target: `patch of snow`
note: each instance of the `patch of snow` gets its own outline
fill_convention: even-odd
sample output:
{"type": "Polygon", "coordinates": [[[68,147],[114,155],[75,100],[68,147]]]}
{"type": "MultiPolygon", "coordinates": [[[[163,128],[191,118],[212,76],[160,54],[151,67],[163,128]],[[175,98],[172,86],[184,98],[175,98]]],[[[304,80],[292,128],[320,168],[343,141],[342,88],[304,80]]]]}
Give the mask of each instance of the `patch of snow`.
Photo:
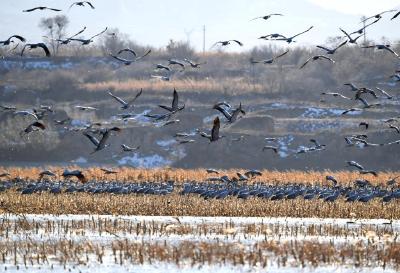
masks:
{"type": "Polygon", "coordinates": [[[134,167],[151,168],[164,167],[170,165],[172,162],[157,154],[146,156],[140,157],[138,153],[136,153],[131,156],[126,156],[117,161],[119,165],[129,165],[134,167]]]}

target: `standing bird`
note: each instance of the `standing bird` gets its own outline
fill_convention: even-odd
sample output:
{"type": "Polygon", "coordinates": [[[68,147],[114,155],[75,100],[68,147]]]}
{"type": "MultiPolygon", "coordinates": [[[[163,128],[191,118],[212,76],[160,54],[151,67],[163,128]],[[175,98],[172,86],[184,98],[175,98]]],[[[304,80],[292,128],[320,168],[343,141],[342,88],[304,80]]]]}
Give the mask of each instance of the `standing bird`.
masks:
{"type": "Polygon", "coordinates": [[[22,50],[20,55],[23,56],[23,54],[25,50],[28,47],[31,51],[31,49],[42,48],[44,51],[46,55],[46,57],[50,57],[51,55],[49,50],[47,46],[43,43],[37,43],[35,44],[25,44],[22,50]]]}
{"type": "Polygon", "coordinates": [[[40,7],[30,8],[32,9],[23,10],[23,12],[31,12],[37,10],[50,10],[58,12],[62,11],[63,10],[52,8],[51,8],[43,6],[38,6],[40,7]]]}
{"type": "Polygon", "coordinates": [[[211,135],[208,134],[204,132],[200,132],[200,134],[201,136],[209,139],[211,141],[209,142],[214,142],[224,137],[225,136],[220,136],[219,133],[220,125],[220,121],[218,117],[216,117],[213,122],[213,126],[211,131],[211,135]]]}
{"type": "Polygon", "coordinates": [[[230,112],[229,111],[230,107],[231,109],[230,105],[229,105],[224,102],[220,103],[218,103],[214,105],[213,109],[217,110],[223,114],[225,116],[229,123],[232,123],[236,121],[237,120],[240,113],[244,115],[246,114],[242,107],[241,102],[239,106],[239,107],[230,112]],[[228,105],[228,109],[226,109],[222,106],[226,106],[228,105]]]}
{"type": "Polygon", "coordinates": [[[7,40],[1,41],[0,40],[0,44],[5,45],[3,46],[10,45],[11,42],[13,42],[12,39],[15,38],[21,41],[21,42],[25,42],[26,40],[25,38],[19,35],[14,35],[10,36],[7,40]]]}
{"type": "Polygon", "coordinates": [[[301,69],[307,65],[311,60],[314,61],[318,60],[325,59],[331,62],[331,63],[335,63],[335,61],[328,57],[323,55],[315,55],[317,56],[313,56],[307,59],[305,63],[304,62],[300,68],[301,69]]]}
{"type": "Polygon", "coordinates": [[[174,88],[172,104],[171,107],[162,105],[160,105],[158,106],[170,112],[174,112],[183,110],[185,107],[185,105],[184,105],[180,107],[179,104],[179,97],[177,92],[175,88],[174,88]]]}
{"type": "Polygon", "coordinates": [[[258,19],[262,19],[267,20],[273,16],[283,16],[283,14],[277,13],[273,13],[271,14],[270,14],[262,16],[256,17],[250,20],[251,21],[258,19]]]}
{"type": "Polygon", "coordinates": [[[86,4],[92,8],[92,9],[96,9],[95,8],[89,1],[78,1],[80,2],[75,2],[72,4],[71,5],[69,8],[69,9],[73,7],[74,5],[84,7],[85,5],[86,4]]]}
{"type": "Polygon", "coordinates": [[[122,99],[120,97],[116,96],[109,91],[108,94],[121,104],[122,104],[121,109],[123,109],[125,110],[133,106],[134,101],[142,94],[142,87],[140,90],[133,99],[127,102],[126,102],[122,99]]]}
{"type": "Polygon", "coordinates": [[[113,128],[102,130],[104,131],[100,132],[102,136],[103,137],[99,140],[86,132],[83,133],[96,147],[92,154],[103,149],[107,146],[106,143],[111,134],[112,131],[120,132],[121,130],[120,128],[116,127],[111,127],[113,128]]]}
{"type": "Polygon", "coordinates": [[[325,50],[327,54],[333,55],[337,50],[346,44],[347,44],[348,41],[347,40],[345,41],[334,48],[332,49],[328,48],[318,45],[315,47],[325,50]]]}

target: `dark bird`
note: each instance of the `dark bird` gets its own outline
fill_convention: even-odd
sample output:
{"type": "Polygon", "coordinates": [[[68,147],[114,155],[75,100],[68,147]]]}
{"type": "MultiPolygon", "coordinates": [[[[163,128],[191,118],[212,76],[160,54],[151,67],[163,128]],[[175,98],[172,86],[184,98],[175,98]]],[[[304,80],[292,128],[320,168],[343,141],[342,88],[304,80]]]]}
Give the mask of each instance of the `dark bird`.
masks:
{"type": "Polygon", "coordinates": [[[270,14],[262,16],[256,17],[250,20],[251,21],[258,19],[262,19],[267,20],[273,16],[283,16],[283,14],[275,13],[271,13],[273,14],[270,14]]]}
{"type": "Polygon", "coordinates": [[[51,8],[43,6],[38,6],[40,7],[30,8],[32,9],[23,10],[23,12],[31,12],[37,10],[50,10],[59,12],[63,10],[52,8],[51,8]]]}
{"type": "Polygon", "coordinates": [[[396,18],[400,15],[400,11],[399,11],[390,19],[392,20],[396,18]]]}
{"type": "Polygon", "coordinates": [[[111,134],[112,131],[120,132],[121,130],[120,128],[116,127],[111,127],[113,128],[102,130],[104,131],[100,132],[102,136],[100,140],[86,132],[83,133],[96,147],[92,154],[103,149],[107,146],[106,143],[111,134]]]}
{"type": "Polygon", "coordinates": [[[108,94],[121,104],[122,104],[121,109],[127,109],[133,106],[133,104],[138,97],[142,94],[142,89],[140,89],[140,90],[136,95],[134,98],[127,102],[120,98],[121,97],[116,96],[109,91],[108,94]]]}
{"type": "MultiPolygon", "coordinates": [[[[56,41],[63,45],[69,44],[72,40],[72,39],[82,33],[86,30],[86,25],[84,28],[75,34],[68,38],[64,39],[58,39],[54,40],[56,41]]],[[[48,38],[45,36],[44,36],[44,37],[48,38]]]]}
{"type": "Polygon", "coordinates": [[[133,57],[137,57],[137,55],[135,51],[129,48],[125,48],[120,50],[119,50],[117,54],[118,55],[122,54],[124,52],[128,52],[132,54],[133,55],[135,56],[133,57]]]}
{"type": "Polygon", "coordinates": [[[347,40],[345,41],[344,42],[340,44],[336,47],[332,49],[328,48],[318,45],[316,46],[319,48],[325,50],[327,54],[334,54],[338,49],[346,44],[347,44],[348,41],[347,40]]]}
{"type": "Polygon", "coordinates": [[[333,182],[334,186],[336,186],[338,182],[333,176],[328,175],[325,177],[327,181],[329,181],[333,182]]]}
{"type": "Polygon", "coordinates": [[[349,34],[345,31],[343,29],[339,28],[345,35],[349,40],[348,41],[348,42],[353,44],[357,44],[357,40],[362,36],[364,35],[362,34],[361,34],[358,36],[354,38],[351,37],[350,34],[349,34]]]}
{"type": "Polygon", "coordinates": [[[71,5],[69,8],[72,8],[75,4],[76,6],[80,6],[84,7],[85,5],[86,4],[92,8],[92,9],[96,9],[95,8],[89,1],[78,1],[80,2],[75,2],[72,4],[71,5]]]}
{"type": "Polygon", "coordinates": [[[366,28],[378,22],[381,18],[378,18],[378,19],[364,26],[358,30],[354,31],[355,32],[350,33],[350,35],[355,34],[363,34],[366,28]]]}
{"type": "Polygon", "coordinates": [[[23,136],[35,131],[40,130],[45,130],[46,128],[46,126],[42,123],[38,121],[36,121],[28,125],[22,132],[21,130],[20,136],[23,137],[23,136]]]}
{"type": "Polygon", "coordinates": [[[400,130],[399,127],[396,126],[392,124],[389,124],[389,128],[395,129],[398,134],[400,134],[400,130]]]}
{"type": "Polygon", "coordinates": [[[55,173],[49,170],[45,170],[39,173],[39,176],[38,180],[40,181],[42,180],[44,176],[48,176],[55,177],[56,175],[55,173]]]}
{"type": "Polygon", "coordinates": [[[229,108],[228,106],[227,108],[227,104],[224,102],[221,103],[218,103],[213,106],[213,109],[217,110],[220,112],[225,116],[229,123],[233,123],[234,122],[238,119],[239,115],[240,114],[241,114],[245,115],[246,113],[242,108],[241,102],[239,106],[239,107],[231,111],[229,111],[231,107],[230,106],[228,103],[229,108]]]}
{"type": "Polygon", "coordinates": [[[87,180],[83,173],[81,172],[83,171],[77,170],[70,171],[68,170],[64,170],[63,174],[61,175],[65,178],[71,177],[74,176],[78,178],[82,183],[86,183],[87,181],[87,180]]]}
{"type": "Polygon", "coordinates": [[[23,54],[25,50],[28,47],[31,51],[31,49],[42,48],[44,51],[47,57],[50,57],[51,55],[49,50],[47,46],[43,43],[38,43],[34,44],[25,44],[22,50],[20,55],[23,56],[23,54]]]}
{"type": "Polygon", "coordinates": [[[236,43],[240,46],[243,46],[243,43],[239,42],[241,41],[235,40],[228,40],[224,41],[219,41],[214,44],[211,48],[218,44],[221,44],[221,46],[226,46],[231,44],[231,42],[235,42],[236,43]]]}
{"type": "Polygon", "coordinates": [[[360,97],[356,99],[360,101],[363,103],[364,107],[364,108],[368,108],[377,107],[381,105],[382,104],[377,103],[373,104],[369,104],[368,101],[360,97]]]}
{"type": "Polygon", "coordinates": [[[287,39],[287,37],[283,35],[276,33],[272,33],[274,34],[263,35],[265,36],[261,36],[257,39],[260,39],[269,40],[269,38],[276,39],[278,38],[283,39],[287,39]]]}
{"type": "Polygon", "coordinates": [[[378,173],[376,171],[372,170],[360,170],[359,173],[362,174],[371,174],[375,176],[376,178],[378,175],[378,173]]]}
{"type": "Polygon", "coordinates": [[[310,139],[310,143],[311,141],[315,146],[316,149],[323,149],[327,146],[324,144],[320,144],[319,141],[318,141],[315,139],[310,139]]]}
{"type": "Polygon", "coordinates": [[[396,80],[396,81],[400,81],[400,74],[393,74],[395,75],[391,75],[390,78],[392,78],[396,80]]]}
{"type": "Polygon", "coordinates": [[[267,145],[263,147],[262,151],[268,150],[272,150],[275,152],[273,153],[278,153],[278,148],[274,146],[271,146],[267,145]]]}
{"type": "Polygon", "coordinates": [[[364,170],[364,167],[360,164],[355,161],[346,161],[346,162],[348,165],[349,166],[355,167],[360,170],[364,170]]]}
{"type": "Polygon", "coordinates": [[[366,122],[361,122],[360,121],[359,126],[365,126],[366,131],[367,130],[369,126],[370,125],[366,122]]]}
{"type": "Polygon", "coordinates": [[[302,65],[300,68],[301,69],[307,65],[310,60],[314,61],[318,60],[325,59],[331,62],[331,63],[335,63],[335,61],[328,57],[323,55],[315,55],[317,56],[313,56],[307,59],[305,63],[303,64],[302,65]]]}
{"type": "Polygon", "coordinates": [[[295,35],[287,38],[278,38],[275,40],[279,40],[286,41],[287,43],[291,43],[294,42],[294,38],[295,38],[309,31],[314,27],[312,26],[310,27],[306,30],[295,35]]]}
{"type": "Polygon", "coordinates": [[[211,135],[207,134],[208,133],[202,132],[200,134],[201,136],[207,138],[212,142],[216,141],[224,137],[225,136],[220,136],[219,133],[220,125],[220,121],[218,117],[216,117],[213,122],[213,126],[211,131],[211,135]]]}
{"type": "Polygon", "coordinates": [[[179,98],[178,93],[175,88],[174,88],[172,104],[171,107],[162,105],[160,105],[158,106],[170,112],[180,111],[184,109],[185,107],[185,105],[181,106],[179,106],[179,98]]]}
{"type": "Polygon", "coordinates": [[[25,42],[26,40],[25,38],[19,35],[13,35],[11,36],[7,39],[3,41],[0,41],[0,44],[5,45],[3,46],[10,45],[11,42],[13,42],[12,39],[15,38],[21,41],[21,42],[25,42]]]}
{"type": "Polygon", "coordinates": [[[352,99],[339,93],[331,92],[322,92],[321,95],[331,95],[335,97],[339,97],[350,100],[352,99]]]}
{"type": "Polygon", "coordinates": [[[399,57],[398,53],[397,53],[391,49],[389,44],[386,45],[382,44],[376,44],[378,45],[373,45],[363,46],[360,48],[374,48],[378,50],[386,50],[393,54],[398,58],[399,58],[399,57]]]}
{"type": "Polygon", "coordinates": [[[368,17],[361,21],[362,22],[364,22],[370,19],[374,19],[373,18],[377,19],[381,19],[383,14],[391,12],[396,12],[396,10],[388,10],[384,11],[375,15],[368,17]]]}
{"type": "Polygon", "coordinates": [[[157,64],[156,66],[156,70],[157,69],[159,70],[164,69],[168,71],[171,71],[171,68],[162,64],[157,64]]]}
{"type": "Polygon", "coordinates": [[[185,65],[181,61],[173,59],[170,59],[168,60],[169,64],[167,65],[178,65],[183,69],[185,69],[185,65]]]}
{"type": "Polygon", "coordinates": [[[97,34],[93,36],[88,39],[78,38],[72,38],[69,40],[73,41],[77,41],[82,43],[82,45],[87,45],[91,43],[92,41],[93,43],[93,39],[98,36],[106,32],[108,28],[106,27],[104,30],[97,34]]]}
{"type": "Polygon", "coordinates": [[[348,109],[342,112],[341,115],[344,115],[348,113],[353,112],[361,111],[364,109],[358,108],[352,108],[348,109]]]}
{"type": "Polygon", "coordinates": [[[256,60],[252,59],[249,61],[253,64],[261,63],[266,64],[271,64],[277,59],[285,55],[290,51],[288,50],[284,52],[283,53],[276,56],[272,58],[263,60],[256,60]]]}
{"type": "Polygon", "coordinates": [[[188,63],[189,63],[192,68],[199,68],[201,64],[202,65],[207,63],[208,62],[198,63],[193,61],[189,59],[185,58],[184,61],[188,63]]]}

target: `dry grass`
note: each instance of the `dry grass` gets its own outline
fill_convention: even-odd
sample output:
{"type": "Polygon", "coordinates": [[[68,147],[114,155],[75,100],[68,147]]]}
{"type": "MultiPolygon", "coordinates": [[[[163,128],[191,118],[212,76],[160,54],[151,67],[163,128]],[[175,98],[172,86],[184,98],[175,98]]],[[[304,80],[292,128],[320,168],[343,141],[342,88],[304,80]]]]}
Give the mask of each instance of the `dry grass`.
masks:
{"type": "MultiPolygon", "coordinates": [[[[70,166],[65,168],[48,166],[44,168],[21,168],[17,167],[7,168],[0,168],[0,174],[6,172],[10,173],[12,179],[17,177],[26,180],[37,180],[40,172],[44,169],[49,169],[59,175],[61,175],[64,169],[81,169],[88,180],[101,181],[136,182],[164,182],[172,179],[178,185],[188,181],[205,181],[207,178],[219,176],[226,174],[230,177],[235,177],[237,172],[243,173],[248,170],[240,169],[218,170],[221,174],[208,174],[205,169],[184,169],[162,168],[147,169],[123,167],[114,169],[118,174],[105,175],[101,169],[96,167],[83,169],[76,166],[70,166]]],[[[384,186],[387,181],[397,176],[400,176],[400,172],[380,172],[378,177],[371,175],[361,175],[357,172],[343,171],[338,171],[334,172],[327,170],[322,172],[314,171],[287,171],[283,172],[277,171],[261,170],[262,176],[256,178],[248,182],[250,184],[259,182],[276,185],[281,184],[295,183],[313,185],[331,185],[325,180],[326,175],[332,175],[337,179],[340,185],[347,186],[353,185],[354,180],[362,178],[367,179],[373,185],[380,185],[384,186]]]]}
{"type": "Polygon", "coordinates": [[[111,89],[126,91],[137,90],[141,88],[145,90],[163,91],[175,88],[181,91],[189,91],[228,92],[233,95],[238,91],[262,92],[266,88],[259,84],[253,84],[242,78],[231,78],[219,79],[209,78],[207,79],[198,80],[190,79],[182,79],[184,80],[177,79],[170,82],[166,81],[154,80],[153,81],[133,79],[121,82],[122,81],[112,81],[82,84],[80,87],[87,90],[92,91],[111,89]],[[232,90],[232,86],[234,86],[234,90],[232,90]]]}

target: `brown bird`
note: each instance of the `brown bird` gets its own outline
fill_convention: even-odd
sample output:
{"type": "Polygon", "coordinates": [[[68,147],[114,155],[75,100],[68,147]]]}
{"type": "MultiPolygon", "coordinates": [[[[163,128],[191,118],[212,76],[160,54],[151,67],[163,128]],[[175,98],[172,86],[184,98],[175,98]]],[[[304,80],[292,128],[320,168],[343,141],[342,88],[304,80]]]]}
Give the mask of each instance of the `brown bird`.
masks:
{"type": "Polygon", "coordinates": [[[32,9],[23,10],[23,12],[31,12],[37,10],[50,10],[58,12],[62,11],[63,10],[52,8],[51,8],[43,6],[38,6],[40,7],[30,8],[32,9]]]}
{"type": "Polygon", "coordinates": [[[65,178],[66,178],[74,176],[78,178],[82,183],[86,183],[87,181],[87,179],[82,172],[83,171],[77,170],[70,171],[68,170],[64,170],[63,174],[61,175],[65,178]]]}
{"type": "Polygon", "coordinates": [[[46,55],[46,57],[50,57],[51,55],[49,50],[47,46],[43,43],[38,43],[34,44],[25,44],[22,50],[20,55],[23,56],[23,54],[26,48],[28,47],[30,49],[42,48],[44,51],[46,55]]]}

